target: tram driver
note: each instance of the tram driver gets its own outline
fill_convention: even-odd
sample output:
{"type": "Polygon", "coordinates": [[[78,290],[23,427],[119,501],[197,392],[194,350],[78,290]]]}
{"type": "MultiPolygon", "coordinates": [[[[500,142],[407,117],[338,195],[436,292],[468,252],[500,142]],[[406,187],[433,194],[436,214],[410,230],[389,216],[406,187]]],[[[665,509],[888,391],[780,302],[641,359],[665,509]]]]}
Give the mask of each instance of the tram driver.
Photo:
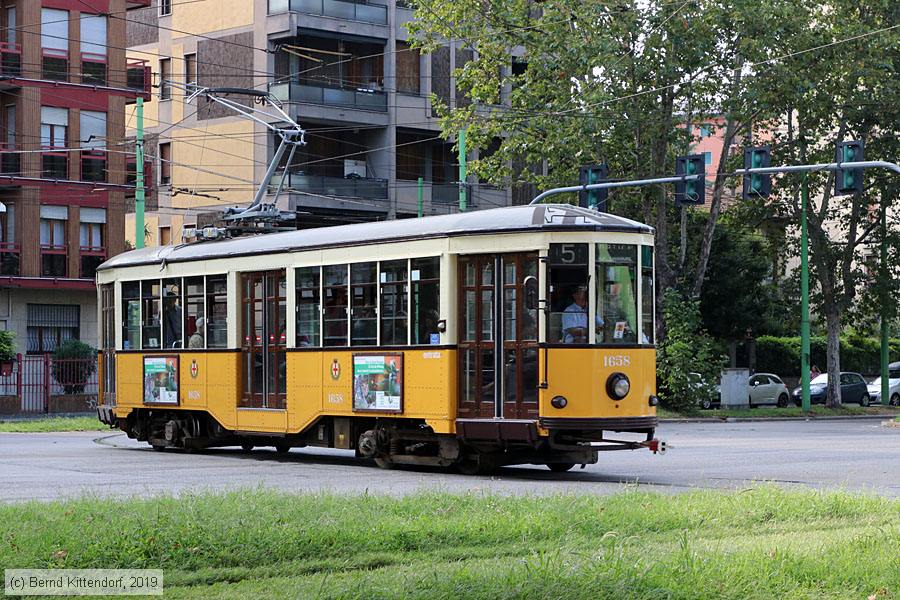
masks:
{"type": "MultiPolygon", "coordinates": [[[[583,344],[588,343],[587,285],[577,285],[572,293],[572,303],[563,310],[561,327],[563,335],[563,344],[583,344]]],[[[604,322],[599,314],[595,314],[595,323],[596,331],[601,332],[604,322]]]]}

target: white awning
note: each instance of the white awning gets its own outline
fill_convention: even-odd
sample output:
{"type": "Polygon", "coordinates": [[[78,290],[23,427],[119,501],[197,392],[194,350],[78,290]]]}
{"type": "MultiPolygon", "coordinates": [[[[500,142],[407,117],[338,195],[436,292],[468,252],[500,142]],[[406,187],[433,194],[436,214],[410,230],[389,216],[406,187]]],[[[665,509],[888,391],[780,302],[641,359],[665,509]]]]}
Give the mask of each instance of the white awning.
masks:
{"type": "Polygon", "coordinates": [[[68,216],[68,206],[46,205],[41,205],[40,210],[40,218],[45,219],[67,220],[68,216]]]}
{"type": "Polygon", "coordinates": [[[90,208],[82,207],[80,210],[80,221],[83,223],[97,223],[106,224],[106,209],[98,208],[90,208]]]}

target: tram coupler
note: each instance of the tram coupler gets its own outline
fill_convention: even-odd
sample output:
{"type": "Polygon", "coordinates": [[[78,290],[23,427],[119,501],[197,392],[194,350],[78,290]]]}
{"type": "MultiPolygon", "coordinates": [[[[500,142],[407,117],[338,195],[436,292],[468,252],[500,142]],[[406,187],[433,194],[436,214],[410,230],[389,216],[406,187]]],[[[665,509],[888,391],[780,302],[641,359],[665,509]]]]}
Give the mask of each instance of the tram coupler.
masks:
{"type": "Polygon", "coordinates": [[[647,448],[655,454],[665,454],[668,448],[667,442],[654,438],[640,443],[640,445],[647,448]]]}

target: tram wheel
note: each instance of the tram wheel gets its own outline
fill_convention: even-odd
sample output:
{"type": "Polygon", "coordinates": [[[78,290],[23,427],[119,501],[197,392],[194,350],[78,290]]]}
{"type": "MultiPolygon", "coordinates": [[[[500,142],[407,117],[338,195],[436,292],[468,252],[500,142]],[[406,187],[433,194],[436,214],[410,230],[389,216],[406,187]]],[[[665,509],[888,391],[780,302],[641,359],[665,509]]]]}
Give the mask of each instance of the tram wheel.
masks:
{"type": "Polygon", "coordinates": [[[247,453],[251,452],[254,448],[254,445],[250,443],[241,443],[241,448],[243,452],[247,453]]]}
{"type": "Polygon", "coordinates": [[[158,452],[162,452],[166,450],[166,446],[163,445],[153,444],[151,446],[153,450],[158,452]]]}
{"type": "Polygon", "coordinates": [[[290,451],[291,447],[290,445],[286,444],[277,444],[276,443],[275,448],[276,453],[281,454],[286,454],[290,451]]]}
{"type": "Polygon", "coordinates": [[[550,463],[546,465],[552,472],[559,473],[566,472],[572,469],[575,465],[575,463],[550,463]]]}

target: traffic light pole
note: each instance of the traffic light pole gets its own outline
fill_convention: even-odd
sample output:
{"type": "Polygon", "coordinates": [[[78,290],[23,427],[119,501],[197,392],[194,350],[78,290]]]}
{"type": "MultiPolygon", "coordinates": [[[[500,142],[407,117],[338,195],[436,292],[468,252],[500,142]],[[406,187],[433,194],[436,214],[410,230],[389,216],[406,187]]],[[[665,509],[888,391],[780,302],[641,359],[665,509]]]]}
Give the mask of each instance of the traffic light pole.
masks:
{"type": "Polygon", "coordinates": [[[810,328],[809,295],[808,239],[808,233],[807,214],[809,201],[808,176],[804,174],[801,186],[801,212],[800,216],[801,228],[801,278],[800,282],[801,288],[801,404],[803,412],[809,412],[811,407],[810,388],[811,374],[810,369],[810,328]]]}

